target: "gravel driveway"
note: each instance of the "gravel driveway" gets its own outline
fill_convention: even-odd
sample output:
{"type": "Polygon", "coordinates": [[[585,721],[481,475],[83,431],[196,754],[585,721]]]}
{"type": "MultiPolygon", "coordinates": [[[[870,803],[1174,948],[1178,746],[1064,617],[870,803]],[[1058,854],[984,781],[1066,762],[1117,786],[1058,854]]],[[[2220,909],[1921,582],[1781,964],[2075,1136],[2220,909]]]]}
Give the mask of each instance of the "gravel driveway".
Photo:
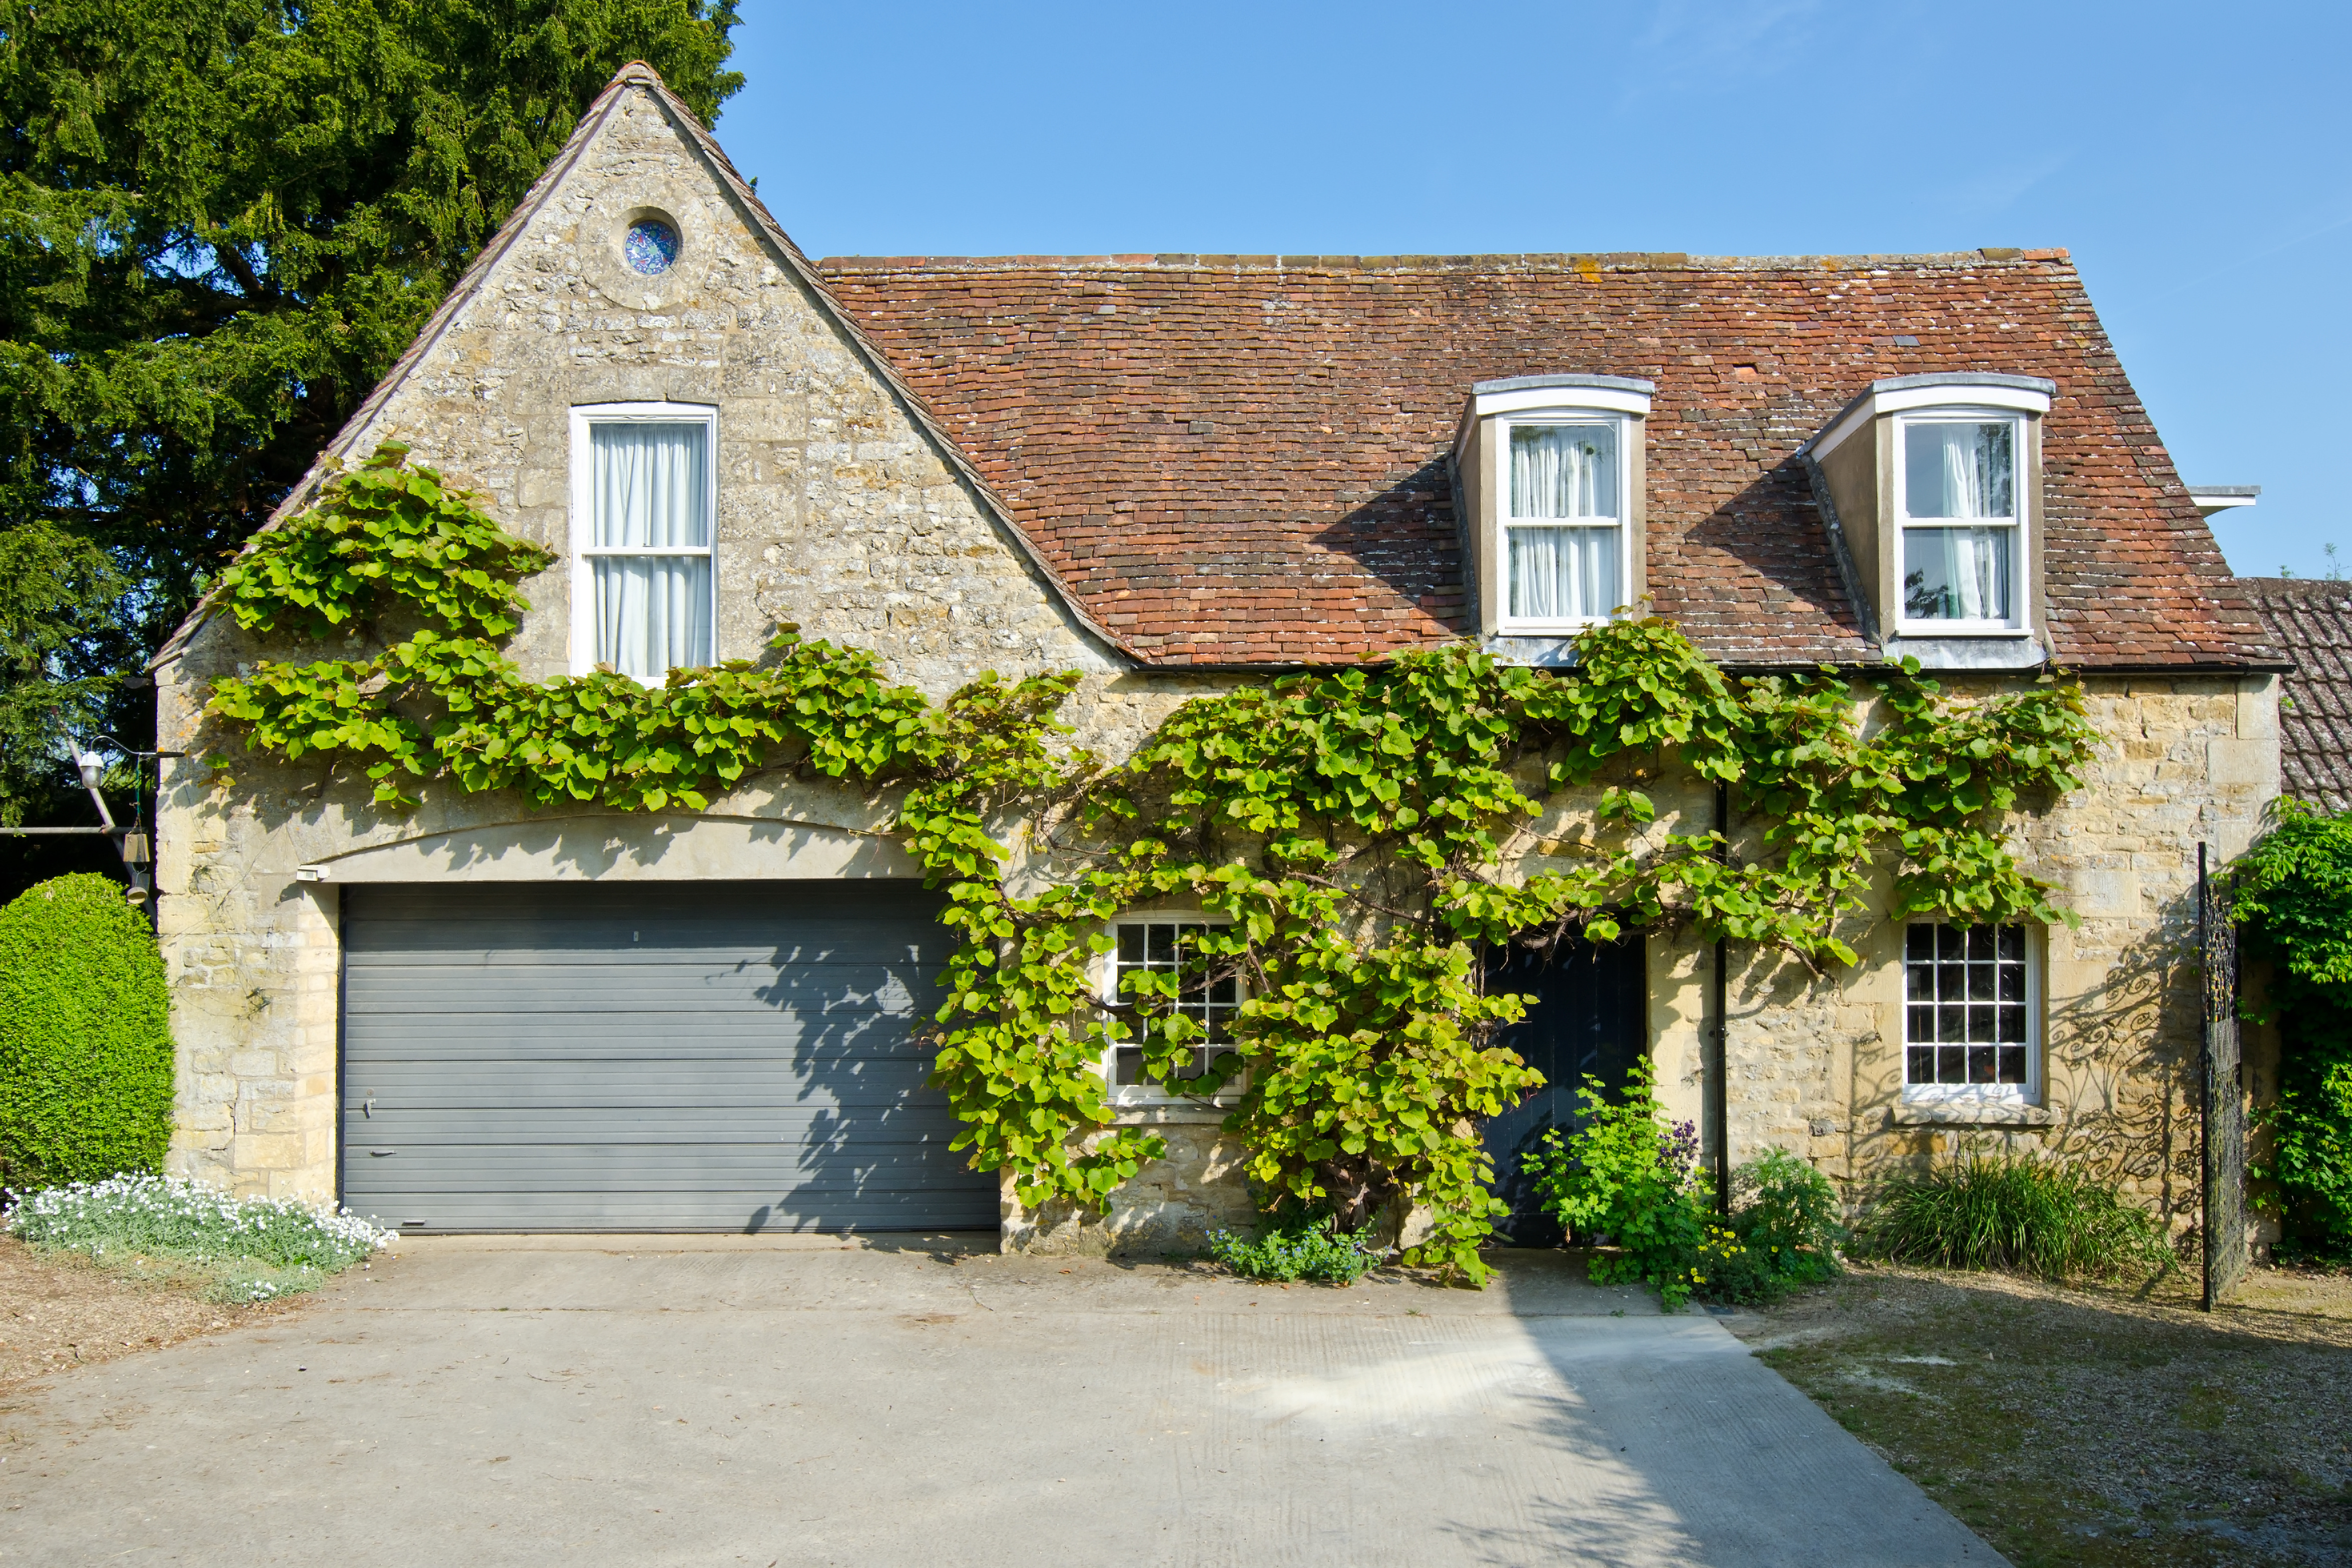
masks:
{"type": "Polygon", "coordinates": [[[1660,1317],[1642,1292],[1591,1287],[1559,1254],[1506,1254],[1505,1281],[1484,1293],[1377,1281],[1347,1291],[1255,1285],[1187,1268],[998,1257],[956,1239],[835,1241],[424,1239],[297,1315],[16,1389],[0,1410],[0,1563],[384,1564],[1995,1564],[2001,1560],[1703,1315],[1660,1317]]]}

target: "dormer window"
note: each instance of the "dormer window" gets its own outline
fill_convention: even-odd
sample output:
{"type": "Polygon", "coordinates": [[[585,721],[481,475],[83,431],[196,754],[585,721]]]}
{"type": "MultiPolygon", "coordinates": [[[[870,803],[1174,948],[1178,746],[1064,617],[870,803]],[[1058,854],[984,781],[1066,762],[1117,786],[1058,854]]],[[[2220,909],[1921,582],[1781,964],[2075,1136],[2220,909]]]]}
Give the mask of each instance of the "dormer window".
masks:
{"type": "Polygon", "coordinates": [[[1490,635],[1537,641],[1528,656],[1552,657],[1570,635],[1638,600],[1643,587],[1642,430],[1650,404],[1651,382],[1621,377],[1564,373],[1476,383],[1457,435],[1455,464],[1472,534],[1482,631],[1490,635]]]}
{"type": "Polygon", "coordinates": [[[1604,619],[1627,599],[1623,576],[1623,492],[1619,420],[1559,417],[1513,421],[1508,427],[1509,470],[1506,597],[1507,623],[1530,628],[1576,626],[1604,619]]]}
{"type": "Polygon", "coordinates": [[[1990,372],[1937,372],[1880,380],[1852,401],[1806,448],[1832,534],[1864,617],[1887,657],[1916,655],[1931,667],[2029,667],[2043,657],[2040,629],[2041,428],[2056,386],[2044,379],[1990,372]]]}
{"type": "Polygon", "coordinates": [[[2017,466],[2020,433],[2015,418],[1937,415],[1906,416],[1899,421],[1899,448],[1902,454],[1902,622],[1941,622],[1930,632],[2013,627],[2021,597],[2017,466]]]}

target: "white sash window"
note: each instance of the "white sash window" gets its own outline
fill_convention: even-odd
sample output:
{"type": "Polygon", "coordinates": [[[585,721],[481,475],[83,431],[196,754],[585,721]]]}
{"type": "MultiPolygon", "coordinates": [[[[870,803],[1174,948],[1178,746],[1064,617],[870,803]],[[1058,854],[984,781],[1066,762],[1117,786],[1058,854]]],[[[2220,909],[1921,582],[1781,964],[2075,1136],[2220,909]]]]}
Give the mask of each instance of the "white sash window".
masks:
{"type": "Polygon", "coordinates": [[[2040,1093],[2039,1050],[2040,969],[2036,943],[2024,926],[2011,925],[1967,927],[1919,921],[1906,927],[1905,955],[1905,1095],[1916,1099],[2036,1100],[2040,1093]]]}
{"type": "Polygon", "coordinates": [[[716,411],[691,404],[633,403],[576,408],[572,416],[573,667],[576,674],[604,665],[650,685],[659,685],[672,668],[701,668],[716,662],[714,541],[716,411]]]}
{"type": "Polygon", "coordinates": [[[1604,619],[1625,601],[1623,523],[1626,513],[1621,422],[1613,418],[1587,416],[1570,420],[1515,422],[1508,425],[1506,535],[1506,628],[1518,630],[1569,629],[1604,619]]]}
{"type": "Polygon", "coordinates": [[[2017,626],[2024,592],[2020,572],[2024,559],[2018,492],[2020,422],[2011,417],[1939,413],[1905,418],[1897,428],[1902,545],[1901,620],[1932,632],[2004,630],[2017,626]]]}
{"type": "MultiPolygon", "coordinates": [[[[1128,917],[1113,924],[1114,946],[1101,966],[1101,997],[1106,1003],[1133,1005],[1124,988],[1125,976],[1139,971],[1181,975],[1199,962],[1198,938],[1213,923],[1198,916],[1128,917]]],[[[1184,985],[1171,1010],[1198,1026],[1202,1032],[1192,1047],[1191,1066],[1180,1072],[1180,1078],[1195,1079],[1231,1050],[1229,1029],[1242,1000],[1240,982],[1229,974],[1184,985]]],[[[1181,1088],[1155,1082],[1145,1070],[1140,1041],[1109,1048],[1102,1066],[1114,1104],[1173,1103],[1186,1099],[1181,1088]]],[[[1239,1091],[1237,1079],[1223,1085],[1226,1096],[1239,1091]]]]}

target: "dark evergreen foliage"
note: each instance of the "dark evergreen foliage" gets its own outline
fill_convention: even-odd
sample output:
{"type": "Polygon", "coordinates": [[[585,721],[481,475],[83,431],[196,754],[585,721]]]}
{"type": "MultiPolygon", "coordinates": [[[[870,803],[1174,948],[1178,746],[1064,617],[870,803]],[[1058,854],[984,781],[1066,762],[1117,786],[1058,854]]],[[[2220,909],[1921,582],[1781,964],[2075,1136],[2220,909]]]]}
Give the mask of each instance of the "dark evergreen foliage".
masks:
{"type": "Polygon", "coordinates": [[[707,120],[742,81],[726,69],[736,0],[0,0],[0,821],[92,821],[54,743],[62,721],[146,746],[152,712],[112,680],[150,653],[380,379],[622,64],[643,57],[707,120]]]}

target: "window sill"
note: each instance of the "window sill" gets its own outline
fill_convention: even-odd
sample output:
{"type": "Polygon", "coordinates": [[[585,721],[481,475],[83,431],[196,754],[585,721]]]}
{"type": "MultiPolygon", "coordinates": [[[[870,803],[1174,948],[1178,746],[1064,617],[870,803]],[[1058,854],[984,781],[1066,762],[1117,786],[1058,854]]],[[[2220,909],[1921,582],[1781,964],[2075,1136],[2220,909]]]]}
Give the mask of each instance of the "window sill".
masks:
{"type": "MultiPolygon", "coordinates": [[[[667,685],[667,674],[657,677],[627,674],[624,672],[614,672],[625,678],[632,680],[648,691],[658,691],[666,688],[667,685]]],[[[600,672],[593,665],[585,669],[572,671],[572,678],[582,679],[593,676],[600,672]]],[[[681,666],[677,668],[702,669],[715,667],[715,661],[713,666],[681,666]]]]}
{"type": "Polygon", "coordinates": [[[1890,662],[1907,657],[1916,658],[1924,671],[2020,671],[2034,668],[2047,660],[2046,650],[2037,635],[2030,632],[1918,634],[1914,628],[1884,638],[1881,653],[1890,662]]]}
{"type": "Polygon", "coordinates": [[[1133,1100],[1108,1100],[1108,1106],[1114,1113],[1114,1125],[1130,1125],[1220,1124],[1238,1102],[1234,1096],[1211,1102],[1175,1099],[1133,1100]]]}
{"type": "Polygon", "coordinates": [[[1931,622],[1898,622],[1894,635],[1904,638],[1927,639],[1967,638],[1993,639],[2021,639],[2034,635],[2031,627],[1973,626],[1963,623],[1931,622]]]}
{"type": "Polygon", "coordinates": [[[1611,617],[1595,617],[1590,619],[1559,622],[1522,623],[1506,622],[1499,625],[1494,634],[1498,637],[1535,638],[1570,638],[1597,626],[1610,624],[1611,617]]]}
{"type": "Polygon", "coordinates": [[[2054,1125],[2056,1118],[2048,1107],[2014,1101],[1907,1098],[1897,1103],[1893,1112],[1893,1124],[1899,1126],[2004,1126],[2042,1127],[2054,1125]]]}

